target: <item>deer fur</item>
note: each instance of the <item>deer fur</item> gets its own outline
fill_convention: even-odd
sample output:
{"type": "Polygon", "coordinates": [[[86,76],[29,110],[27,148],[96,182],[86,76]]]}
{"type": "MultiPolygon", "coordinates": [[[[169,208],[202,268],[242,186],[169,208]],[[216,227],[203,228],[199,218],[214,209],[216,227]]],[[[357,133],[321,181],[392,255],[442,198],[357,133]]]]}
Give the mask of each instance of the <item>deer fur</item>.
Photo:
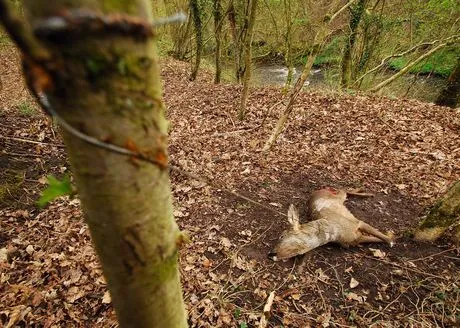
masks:
{"type": "Polygon", "coordinates": [[[306,253],[315,248],[333,241],[344,247],[354,246],[362,243],[381,242],[386,242],[392,246],[394,245],[392,238],[382,233],[368,224],[358,219],[345,207],[344,203],[347,195],[345,191],[332,188],[325,188],[312,193],[310,201],[310,208],[313,221],[303,224],[299,224],[299,214],[295,206],[291,204],[288,211],[288,221],[290,225],[290,229],[283,232],[275,248],[269,255],[274,261],[278,260],[285,259],[306,253]]]}

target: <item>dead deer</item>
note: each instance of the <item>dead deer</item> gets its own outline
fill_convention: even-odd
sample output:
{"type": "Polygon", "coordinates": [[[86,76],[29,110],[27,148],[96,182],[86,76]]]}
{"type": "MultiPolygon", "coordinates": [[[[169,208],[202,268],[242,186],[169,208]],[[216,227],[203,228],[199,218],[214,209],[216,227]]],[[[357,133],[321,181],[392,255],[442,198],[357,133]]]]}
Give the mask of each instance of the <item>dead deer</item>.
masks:
{"type": "Polygon", "coordinates": [[[306,253],[315,248],[333,241],[344,247],[354,246],[362,243],[385,242],[393,246],[393,241],[391,237],[384,234],[368,224],[358,219],[345,207],[344,203],[347,195],[345,191],[332,188],[326,188],[313,192],[310,201],[310,208],[313,221],[303,224],[299,224],[299,214],[295,206],[291,204],[288,211],[288,218],[291,228],[283,232],[274,250],[268,256],[275,261],[292,257],[306,253]]]}

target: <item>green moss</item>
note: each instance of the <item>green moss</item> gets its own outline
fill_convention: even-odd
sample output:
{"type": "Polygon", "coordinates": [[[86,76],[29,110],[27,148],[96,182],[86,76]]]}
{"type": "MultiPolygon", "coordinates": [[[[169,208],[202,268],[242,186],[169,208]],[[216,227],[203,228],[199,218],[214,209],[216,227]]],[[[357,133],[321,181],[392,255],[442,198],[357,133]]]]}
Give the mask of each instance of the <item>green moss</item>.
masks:
{"type": "MultiPolygon", "coordinates": [[[[332,39],[330,43],[326,45],[320,54],[316,57],[314,62],[314,66],[329,65],[337,64],[341,62],[343,45],[345,39],[343,36],[339,36],[332,39]]],[[[301,60],[305,63],[306,57],[301,60]]]]}
{"type": "Polygon", "coordinates": [[[431,209],[427,216],[420,225],[420,229],[425,229],[441,227],[448,227],[460,219],[460,182],[457,182],[442,199],[437,202],[431,209]]]}
{"type": "Polygon", "coordinates": [[[27,101],[22,101],[18,106],[18,111],[21,116],[30,117],[35,116],[37,113],[37,111],[33,104],[27,101]]]}
{"type": "Polygon", "coordinates": [[[149,266],[150,269],[152,269],[150,273],[147,274],[148,279],[153,279],[155,282],[155,284],[171,281],[172,276],[176,275],[177,271],[177,266],[178,254],[176,250],[172,255],[165,259],[160,263],[155,266],[149,266]]]}

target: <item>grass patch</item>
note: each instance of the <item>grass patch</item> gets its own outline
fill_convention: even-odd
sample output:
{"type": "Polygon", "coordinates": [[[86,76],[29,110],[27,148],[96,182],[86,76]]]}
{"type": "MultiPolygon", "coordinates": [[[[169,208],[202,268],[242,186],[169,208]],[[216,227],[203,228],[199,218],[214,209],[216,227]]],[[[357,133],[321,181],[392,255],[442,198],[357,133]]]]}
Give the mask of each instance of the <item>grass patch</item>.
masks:
{"type": "Polygon", "coordinates": [[[27,117],[31,117],[36,115],[37,113],[35,106],[27,101],[22,101],[18,106],[18,111],[21,116],[27,117]]]}
{"type": "Polygon", "coordinates": [[[0,205],[4,206],[8,205],[8,201],[18,193],[20,185],[24,182],[24,171],[16,171],[12,169],[7,169],[3,171],[0,177],[0,181],[2,181],[0,184],[0,205]]]}
{"type": "Polygon", "coordinates": [[[332,39],[330,43],[326,45],[322,52],[316,57],[314,62],[314,66],[329,65],[340,64],[341,60],[342,60],[343,44],[345,40],[345,36],[339,36],[332,39]]]}
{"type": "Polygon", "coordinates": [[[0,46],[9,46],[13,44],[11,40],[7,35],[6,33],[0,30],[0,46]]]}
{"type": "MultiPolygon", "coordinates": [[[[444,77],[448,77],[454,68],[456,64],[457,60],[457,50],[453,47],[443,49],[435,53],[420,63],[411,68],[409,72],[412,73],[428,74],[432,73],[444,77]]],[[[388,65],[391,69],[398,70],[398,71],[405,67],[411,60],[409,57],[401,57],[389,61],[388,65]]]]}

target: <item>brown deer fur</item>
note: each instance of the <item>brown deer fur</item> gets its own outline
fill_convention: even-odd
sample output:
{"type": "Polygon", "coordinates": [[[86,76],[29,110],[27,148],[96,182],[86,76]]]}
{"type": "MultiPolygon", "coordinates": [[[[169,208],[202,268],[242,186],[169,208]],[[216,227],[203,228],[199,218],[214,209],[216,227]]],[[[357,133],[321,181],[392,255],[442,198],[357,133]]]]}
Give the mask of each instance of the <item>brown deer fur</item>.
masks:
{"type": "Polygon", "coordinates": [[[284,231],[274,250],[268,255],[274,260],[286,259],[298,255],[303,254],[315,248],[330,242],[334,242],[339,244],[344,247],[348,247],[362,243],[379,242],[388,242],[392,247],[393,243],[392,238],[382,233],[368,224],[358,219],[345,207],[344,203],[347,195],[345,191],[331,188],[326,188],[313,192],[310,201],[310,208],[313,221],[303,224],[299,224],[299,215],[295,206],[291,204],[288,211],[288,220],[291,226],[289,230],[284,231]]]}

